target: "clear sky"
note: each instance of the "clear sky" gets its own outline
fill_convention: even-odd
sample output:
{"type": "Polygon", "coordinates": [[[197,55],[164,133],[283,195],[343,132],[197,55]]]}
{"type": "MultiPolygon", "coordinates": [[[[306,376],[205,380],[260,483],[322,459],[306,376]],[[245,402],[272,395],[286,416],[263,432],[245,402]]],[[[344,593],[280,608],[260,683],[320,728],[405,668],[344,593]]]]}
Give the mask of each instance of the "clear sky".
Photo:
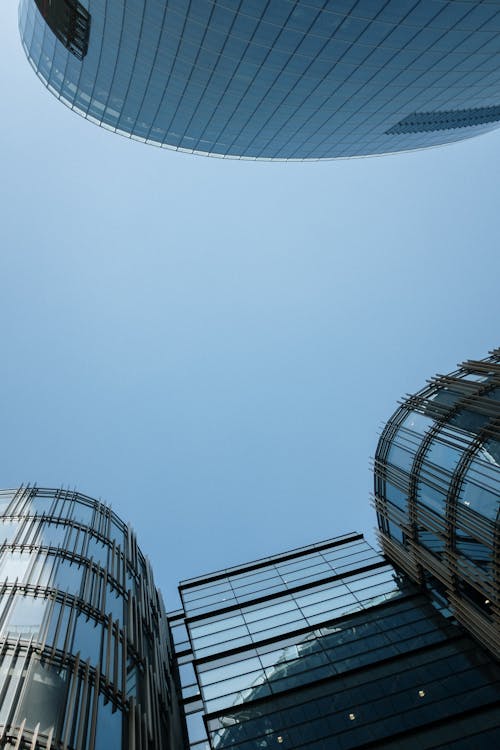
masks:
{"type": "Polygon", "coordinates": [[[133,524],[171,609],[177,606],[175,587],[178,580],[354,530],[365,531],[372,540],[375,518],[370,503],[370,463],[381,428],[402,396],[419,388],[436,372],[448,372],[462,359],[483,356],[499,343],[500,131],[453,146],[396,156],[320,163],[253,163],[191,156],[146,146],[109,133],[73,114],[42,87],[26,60],[18,39],[16,1],[0,9],[1,177],[0,189],[1,487],[36,481],[41,486],[70,487],[102,499],[133,524]]]}

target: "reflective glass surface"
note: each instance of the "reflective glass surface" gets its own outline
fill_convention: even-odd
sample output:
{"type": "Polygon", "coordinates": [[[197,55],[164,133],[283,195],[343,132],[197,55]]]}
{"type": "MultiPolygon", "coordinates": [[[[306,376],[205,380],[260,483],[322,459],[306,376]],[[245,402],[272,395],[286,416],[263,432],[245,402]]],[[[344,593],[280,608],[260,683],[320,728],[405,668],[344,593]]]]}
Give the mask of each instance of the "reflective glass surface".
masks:
{"type": "MultiPolygon", "coordinates": [[[[294,558],[246,566],[180,585],[180,591],[186,605],[185,618],[193,650],[186,649],[185,636],[178,639],[186,661],[181,668],[188,722],[191,750],[211,747],[237,750],[282,747],[308,750],[363,747],[374,741],[381,746],[398,736],[398,748],[436,748],[435,736],[425,737],[429,726],[439,722],[454,739],[475,738],[477,729],[473,720],[456,729],[462,710],[481,710],[492,726],[496,710],[489,704],[498,698],[500,669],[492,667],[490,658],[455,626],[438,613],[428,600],[374,553],[363,540],[350,540],[319,551],[295,552],[294,558]],[[352,558],[352,566],[330,581],[331,570],[324,562],[331,559],[337,564],[352,558]],[[235,593],[247,585],[250,578],[256,586],[252,600],[236,601],[235,593]],[[277,583],[277,576],[288,576],[297,573],[291,590],[277,583]],[[196,710],[190,710],[192,696],[197,697],[196,710]],[[311,569],[324,577],[311,579],[311,569]],[[196,607],[203,600],[205,609],[196,607]],[[230,600],[223,596],[233,592],[230,600]]],[[[433,541],[427,536],[424,542],[432,547],[433,541]]]]}
{"type": "Polygon", "coordinates": [[[171,148],[230,157],[294,159],[315,159],[384,153],[425,147],[461,139],[496,128],[499,120],[500,48],[500,4],[496,1],[446,2],[442,0],[359,0],[353,3],[336,0],[242,0],[231,3],[224,0],[144,0],[132,3],[121,0],[71,0],[70,7],[79,9],[79,26],[66,22],[55,10],[68,4],[53,0],[53,12],[42,17],[40,0],[20,0],[19,23],[23,47],[38,76],[56,97],[89,120],[122,134],[171,148]]]}
{"type": "Polygon", "coordinates": [[[176,700],[172,701],[176,688],[170,651],[170,641],[164,608],[147,562],[138,548],[132,531],[104,504],[74,492],[22,487],[7,498],[0,522],[0,584],[3,590],[0,599],[0,738],[6,725],[20,748],[58,746],[123,750],[139,744],[147,733],[151,749],[172,750],[165,727],[168,720],[177,747],[182,748],[183,725],[176,700]],[[136,718],[128,730],[131,711],[136,718]]]}
{"type": "Polygon", "coordinates": [[[494,350],[486,360],[464,363],[458,371],[435,379],[420,392],[408,398],[389,421],[379,442],[375,463],[375,500],[384,552],[420,583],[427,573],[440,582],[450,600],[457,601],[455,614],[495,655],[500,656],[500,595],[497,582],[500,578],[499,516],[500,498],[500,350],[494,350]],[[476,618],[486,615],[488,620],[479,627],[476,618]]]}

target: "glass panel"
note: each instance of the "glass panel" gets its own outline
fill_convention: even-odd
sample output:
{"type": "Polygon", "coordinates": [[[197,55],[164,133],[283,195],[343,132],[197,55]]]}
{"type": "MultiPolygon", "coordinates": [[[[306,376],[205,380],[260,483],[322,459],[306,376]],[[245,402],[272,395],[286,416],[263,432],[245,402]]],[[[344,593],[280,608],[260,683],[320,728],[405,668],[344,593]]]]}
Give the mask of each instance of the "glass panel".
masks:
{"type": "Polygon", "coordinates": [[[115,708],[111,702],[107,702],[103,695],[99,695],[98,704],[97,720],[95,750],[110,750],[110,748],[118,748],[122,747],[122,715],[120,711],[115,708]]]}
{"type": "Polygon", "coordinates": [[[190,661],[189,663],[183,664],[179,666],[179,671],[181,682],[182,687],[187,687],[185,686],[191,685],[196,682],[196,677],[193,665],[190,661]]]}
{"type": "Polygon", "coordinates": [[[410,473],[415,454],[415,453],[404,449],[393,443],[392,444],[388,452],[387,461],[397,467],[404,469],[410,473]]]}
{"type": "Polygon", "coordinates": [[[460,502],[490,519],[495,519],[498,515],[500,496],[478,486],[474,483],[466,480],[463,484],[459,499],[460,502]]]}
{"type": "Polygon", "coordinates": [[[233,677],[233,676],[257,670],[261,668],[260,660],[256,657],[250,658],[241,658],[236,662],[202,672],[200,675],[200,683],[203,685],[207,685],[233,677]]]}
{"type": "Polygon", "coordinates": [[[94,562],[104,568],[108,567],[107,566],[108,554],[108,550],[107,546],[97,539],[90,535],[88,540],[87,555],[88,557],[92,557],[94,562]]]}
{"type": "Polygon", "coordinates": [[[204,722],[203,724],[203,715],[202,711],[197,713],[190,714],[186,716],[188,733],[190,743],[199,741],[207,738],[204,722]]]}
{"type": "Polygon", "coordinates": [[[420,435],[424,435],[430,427],[434,424],[434,420],[427,416],[418,412],[411,411],[403,421],[401,426],[405,427],[420,435]]]}
{"type": "Polygon", "coordinates": [[[489,460],[491,463],[495,463],[500,466],[500,441],[492,439],[487,441],[484,445],[485,460],[489,460]]]}
{"type": "Polygon", "coordinates": [[[490,519],[496,519],[498,513],[500,497],[500,470],[498,465],[486,459],[491,455],[482,450],[477,458],[472,461],[466,473],[459,497],[460,502],[490,519]]]}
{"type": "Polygon", "coordinates": [[[387,499],[395,505],[402,510],[406,512],[408,508],[408,499],[407,494],[403,492],[394,486],[390,483],[386,481],[385,486],[385,495],[387,499]]]}
{"type": "Polygon", "coordinates": [[[112,519],[111,520],[110,539],[113,541],[123,549],[124,545],[124,533],[121,527],[112,519]]]}
{"type": "Polygon", "coordinates": [[[459,553],[466,557],[473,562],[479,567],[487,570],[490,569],[492,560],[492,551],[483,544],[467,534],[467,533],[457,529],[456,534],[456,547],[459,553]]]}
{"type": "MultiPolygon", "coordinates": [[[[215,698],[233,693],[237,693],[260,685],[264,680],[264,673],[259,663],[257,671],[236,676],[210,685],[204,688],[203,693],[204,700],[211,700],[215,698]]],[[[229,703],[234,702],[232,698],[229,703]]]]}
{"type": "Polygon", "coordinates": [[[49,515],[52,507],[54,503],[54,497],[46,497],[36,496],[31,498],[23,509],[23,513],[34,515],[43,515],[41,514],[49,515]]]}
{"type": "Polygon", "coordinates": [[[41,632],[44,619],[49,603],[48,600],[26,596],[24,597],[16,596],[5,623],[2,628],[2,635],[6,637],[19,637],[24,639],[33,637],[38,638],[41,632]]]}
{"type": "Polygon", "coordinates": [[[462,452],[455,448],[447,444],[441,442],[439,437],[436,437],[431,443],[426,453],[425,459],[425,463],[430,462],[451,472],[453,471],[461,458],[462,452]]]}
{"type": "Polygon", "coordinates": [[[462,409],[450,419],[449,423],[475,435],[490,421],[490,417],[473,411],[469,409],[462,409]]]}
{"type": "Polygon", "coordinates": [[[101,636],[103,627],[92,619],[88,619],[85,614],[80,612],[77,616],[75,626],[72,652],[75,653],[80,652],[80,657],[83,662],[89,659],[91,664],[95,666],[100,663],[101,636]]]}
{"type": "Polygon", "coordinates": [[[113,589],[111,589],[108,584],[106,596],[106,613],[112,615],[113,622],[114,621],[118,620],[121,625],[123,624],[123,613],[124,601],[121,595],[113,589]]]}
{"type": "Polygon", "coordinates": [[[419,502],[436,511],[441,515],[445,514],[446,506],[446,495],[442,492],[422,482],[419,482],[417,491],[417,495],[419,502]]]}
{"type": "Polygon", "coordinates": [[[402,529],[394,523],[388,520],[387,523],[388,528],[389,536],[397,541],[402,544],[404,543],[404,538],[402,529]]]}
{"type": "Polygon", "coordinates": [[[20,527],[20,522],[16,520],[1,519],[0,524],[0,544],[8,543],[12,543],[20,527]]]}
{"type": "Polygon", "coordinates": [[[72,510],[71,517],[74,521],[90,526],[93,518],[94,512],[93,506],[86,505],[80,502],[75,502],[72,510]]]}
{"type": "Polygon", "coordinates": [[[22,666],[24,662],[24,656],[12,657],[6,654],[0,666],[0,725],[7,723],[13,704],[21,676],[22,666]]]}
{"type": "Polygon", "coordinates": [[[36,539],[36,543],[44,546],[57,547],[63,547],[69,527],[63,524],[58,524],[47,522],[42,522],[39,528],[39,532],[36,539]]]}
{"type": "Polygon", "coordinates": [[[54,574],[52,584],[54,587],[77,596],[79,595],[82,582],[82,576],[84,571],[84,567],[78,565],[66,559],[53,560],[58,563],[54,574]]]}
{"type": "Polygon", "coordinates": [[[445,543],[443,539],[434,533],[428,530],[421,528],[418,533],[419,542],[427,549],[434,554],[439,557],[445,548],[445,543]]]}
{"type": "Polygon", "coordinates": [[[429,398],[429,401],[426,406],[426,413],[436,419],[450,410],[459,399],[463,398],[463,394],[448,388],[440,388],[434,395],[429,398]]]}
{"type": "Polygon", "coordinates": [[[7,580],[12,582],[18,579],[19,583],[23,583],[30,563],[33,558],[31,554],[8,550],[6,550],[3,554],[0,560],[0,580],[7,580]]]}
{"type": "Polygon", "coordinates": [[[171,630],[174,642],[176,645],[185,644],[188,640],[188,635],[186,627],[183,623],[179,625],[173,626],[171,630]]]}
{"type": "Polygon", "coordinates": [[[52,728],[57,735],[63,719],[66,700],[67,680],[67,674],[65,669],[59,669],[36,661],[31,664],[27,677],[26,687],[22,695],[22,699],[17,712],[15,722],[19,724],[26,718],[26,727],[33,730],[40,723],[40,732],[48,733],[52,728]]]}
{"type": "Polygon", "coordinates": [[[0,491],[0,514],[6,514],[8,508],[10,504],[16,493],[7,491],[0,491]]]}

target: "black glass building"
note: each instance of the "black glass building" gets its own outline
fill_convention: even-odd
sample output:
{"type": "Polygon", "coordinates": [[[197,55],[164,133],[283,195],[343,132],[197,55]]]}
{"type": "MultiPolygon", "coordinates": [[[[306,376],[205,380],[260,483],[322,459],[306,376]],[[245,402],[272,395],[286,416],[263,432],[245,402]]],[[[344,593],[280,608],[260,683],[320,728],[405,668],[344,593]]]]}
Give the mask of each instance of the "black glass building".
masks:
{"type": "Polygon", "coordinates": [[[351,748],[378,748],[386,750],[471,750],[480,746],[497,747],[500,741],[498,713],[500,667],[455,621],[439,612],[425,595],[368,545],[360,534],[351,534],[181,583],[179,590],[184,607],[169,617],[176,644],[191,750],[278,750],[347,750],[351,748]]]}
{"type": "Polygon", "coordinates": [[[317,159],[375,154],[427,147],[463,139],[496,128],[500,121],[500,0],[167,0],[20,0],[19,23],[23,47],[37,75],[53,94],[74,111],[105,128],[142,141],[189,152],[256,159],[317,159]]]}
{"type": "Polygon", "coordinates": [[[432,379],[424,389],[407,398],[387,423],[378,446],[375,459],[375,500],[382,544],[385,554],[422,586],[426,586],[494,655],[500,655],[500,350],[496,350],[485,360],[464,362],[456,372],[432,379]]]}
{"type": "Polygon", "coordinates": [[[0,492],[0,746],[28,750],[175,750],[184,747],[184,724],[179,708],[176,671],[162,599],[154,584],[150,566],[139,549],[133,531],[105,505],[79,493],[28,487],[0,492]]]}

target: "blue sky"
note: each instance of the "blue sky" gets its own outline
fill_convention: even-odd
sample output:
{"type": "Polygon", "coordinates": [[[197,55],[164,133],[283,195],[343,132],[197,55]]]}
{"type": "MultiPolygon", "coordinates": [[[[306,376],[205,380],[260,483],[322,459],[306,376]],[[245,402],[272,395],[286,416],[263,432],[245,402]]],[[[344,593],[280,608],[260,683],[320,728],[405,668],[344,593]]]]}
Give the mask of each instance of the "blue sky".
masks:
{"type": "Polygon", "coordinates": [[[3,4],[0,25],[1,147],[0,296],[2,425],[0,486],[10,487],[25,482],[74,488],[107,501],[135,528],[170,607],[175,607],[177,580],[353,530],[365,531],[373,539],[370,463],[381,427],[402,396],[419,388],[436,372],[447,372],[463,359],[483,356],[498,344],[500,204],[498,186],[500,131],[449,147],[379,158],[300,164],[238,162],[179,154],[133,142],[97,128],[68,110],[43,88],[23,56],[17,33],[16,3],[3,4]]]}

